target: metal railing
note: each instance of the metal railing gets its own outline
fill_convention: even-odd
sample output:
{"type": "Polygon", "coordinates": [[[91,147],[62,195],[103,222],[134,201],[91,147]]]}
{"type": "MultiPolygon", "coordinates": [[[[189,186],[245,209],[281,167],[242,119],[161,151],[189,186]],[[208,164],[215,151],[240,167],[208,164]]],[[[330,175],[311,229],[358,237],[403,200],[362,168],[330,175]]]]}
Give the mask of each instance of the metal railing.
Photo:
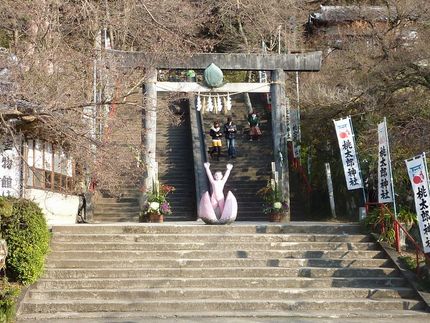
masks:
{"type": "MultiPolygon", "coordinates": [[[[400,233],[402,230],[405,236],[411,243],[415,247],[416,263],[417,263],[416,270],[417,275],[419,274],[419,270],[420,254],[430,263],[430,255],[426,254],[416,240],[410,235],[408,231],[396,218],[393,212],[384,204],[373,202],[367,202],[365,205],[367,215],[370,206],[374,206],[379,207],[381,216],[384,214],[388,214],[392,222],[395,236],[395,247],[397,252],[400,253],[401,251],[401,244],[400,233]]],[[[382,234],[386,230],[384,221],[381,223],[380,233],[382,234]]],[[[376,223],[374,227],[375,230],[376,223]]]]}

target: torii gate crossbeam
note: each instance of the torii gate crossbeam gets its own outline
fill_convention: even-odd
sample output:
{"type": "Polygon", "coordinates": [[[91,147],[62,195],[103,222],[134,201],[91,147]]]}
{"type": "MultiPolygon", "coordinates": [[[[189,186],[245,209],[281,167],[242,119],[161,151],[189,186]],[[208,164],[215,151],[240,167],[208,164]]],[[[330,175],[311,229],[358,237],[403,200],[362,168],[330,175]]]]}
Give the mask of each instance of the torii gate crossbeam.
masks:
{"type": "Polygon", "coordinates": [[[151,66],[160,69],[185,70],[190,69],[203,70],[213,63],[223,70],[247,70],[252,71],[256,70],[263,71],[272,71],[278,69],[285,71],[318,72],[321,69],[322,51],[292,54],[255,54],[233,53],[198,53],[191,56],[172,54],[163,58],[158,55],[141,52],[130,52],[114,50],[108,50],[107,53],[120,67],[131,68],[146,66],[151,66]]]}

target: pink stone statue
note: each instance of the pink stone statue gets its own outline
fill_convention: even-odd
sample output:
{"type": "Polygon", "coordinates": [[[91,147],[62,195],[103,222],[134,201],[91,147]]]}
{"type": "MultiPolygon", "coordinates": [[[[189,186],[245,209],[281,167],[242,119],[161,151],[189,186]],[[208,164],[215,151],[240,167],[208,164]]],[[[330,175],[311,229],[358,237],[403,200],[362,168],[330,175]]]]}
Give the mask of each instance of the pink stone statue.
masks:
{"type": "Polygon", "coordinates": [[[233,167],[232,163],[225,165],[227,169],[223,177],[222,172],[215,172],[214,176],[212,176],[209,163],[205,163],[204,166],[211,185],[212,193],[210,197],[208,192],[204,193],[200,201],[198,213],[200,218],[207,224],[228,224],[234,222],[236,218],[238,209],[236,197],[229,191],[226,198],[224,198],[223,189],[233,167]]]}

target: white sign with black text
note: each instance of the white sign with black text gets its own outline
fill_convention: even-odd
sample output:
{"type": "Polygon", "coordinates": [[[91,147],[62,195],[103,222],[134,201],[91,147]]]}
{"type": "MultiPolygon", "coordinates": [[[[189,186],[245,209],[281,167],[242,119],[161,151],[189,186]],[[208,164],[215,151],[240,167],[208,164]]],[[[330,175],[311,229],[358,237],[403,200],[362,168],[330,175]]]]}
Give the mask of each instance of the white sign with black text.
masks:
{"type": "Polygon", "coordinates": [[[386,123],[385,121],[378,124],[378,139],[379,143],[378,154],[378,203],[389,203],[393,202],[393,191],[391,165],[391,161],[388,140],[388,134],[387,130],[386,123]]]}
{"type": "Polygon", "coordinates": [[[335,127],[343,164],[346,181],[347,186],[348,190],[353,190],[363,188],[358,160],[356,152],[355,145],[354,135],[352,130],[351,121],[350,117],[338,120],[333,120],[335,127]]]}
{"type": "Polygon", "coordinates": [[[406,163],[408,173],[411,183],[414,195],[417,216],[424,252],[429,254],[430,250],[430,198],[428,176],[425,154],[424,153],[411,159],[405,161],[406,163]]]}
{"type": "Polygon", "coordinates": [[[21,144],[15,143],[11,140],[6,139],[0,142],[0,196],[13,197],[20,197],[21,191],[21,159],[20,154],[21,148],[21,144]]]}

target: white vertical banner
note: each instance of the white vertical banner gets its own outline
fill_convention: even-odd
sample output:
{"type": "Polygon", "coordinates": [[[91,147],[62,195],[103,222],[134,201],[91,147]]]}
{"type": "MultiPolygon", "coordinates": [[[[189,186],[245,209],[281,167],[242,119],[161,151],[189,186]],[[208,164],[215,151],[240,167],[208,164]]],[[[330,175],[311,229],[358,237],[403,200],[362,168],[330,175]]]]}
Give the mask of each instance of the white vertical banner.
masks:
{"type": "Polygon", "coordinates": [[[330,165],[329,163],[325,163],[326,172],[327,184],[328,191],[329,195],[330,204],[332,215],[335,219],[336,218],[335,205],[334,194],[332,181],[330,165]]]}
{"type": "Polygon", "coordinates": [[[44,170],[51,171],[52,171],[53,167],[53,155],[52,144],[47,142],[44,142],[44,170]]]}
{"type": "Polygon", "coordinates": [[[44,169],[43,160],[43,143],[41,140],[37,139],[33,142],[35,142],[34,147],[34,167],[40,169],[44,169]]]}
{"type": "Polygon", "coordinates": [[[354,136],[351,125],[351,121],[350,117],[338,120],[333,120],[335,127],[343,164],[346,182],[348,190],[353,190],[363,188],[359,165],[355,147],[355,143],[354,136]]]}
{"type": "Polygon", "coordinates": [[[390,203],[394,201],[393,196],[393,188],[392,177],[391,162],[388,139],[388,135],[386,121],[384,120],[383,122],[378,124],[378,139],[379,143],[378,154],[378,203],[390,203]]]}
{"type": "Polygon", "coordinates": [[[300,119],[299,110],[297,109],[292,109],[291,114],[291,122],[292,134],[293,150],[293,154],[294,158],[300,158],[300,153],[301,143],[300,145],[301,140],[300,127],[300,119]]]}
{"type": "Polygon", "coordinates": [[[21,150],[21,141],[20,139],[15,143],[11,140],[5,140],[2,142],[0,142],[0,196],[15,197],[20,197],[21,191],[21,158],[20,154],[21,150]]]}
{"type": "Polygon", "coordinates": [[[286,129],[287,135],[287,141],[292,141],[292,136],[293,138],[292,131],[292,126],[293,120],[292,122],[293,115],[292,110],[290,106],[290,104],[288,104],[287,107],[286,115],[286,119],[287,131],[286,129]]]}
{"type": "Polygon", "coordinates": [[[417,216],[424,252],[429,254],[430,250],[430,208],[430,198],[428,174],[425,155],[424,153],[411,159],[405,161],[406,163],[408,173],[411,183],[414,195],[417,216]]]}

